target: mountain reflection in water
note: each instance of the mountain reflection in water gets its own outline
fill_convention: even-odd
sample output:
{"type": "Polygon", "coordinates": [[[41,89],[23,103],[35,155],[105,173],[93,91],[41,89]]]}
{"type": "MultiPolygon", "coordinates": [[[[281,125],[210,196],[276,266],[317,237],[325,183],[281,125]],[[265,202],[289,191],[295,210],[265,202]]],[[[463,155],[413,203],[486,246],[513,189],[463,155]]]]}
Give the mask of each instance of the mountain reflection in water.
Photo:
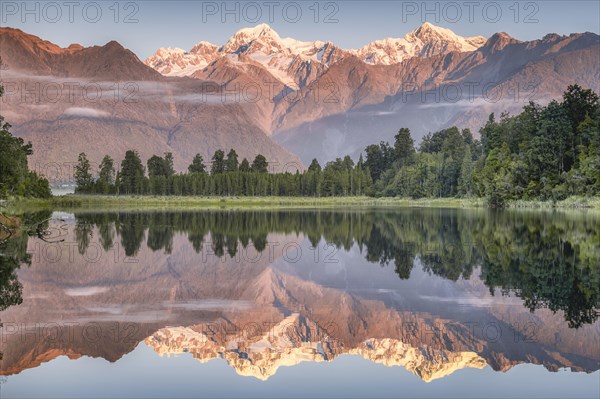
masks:
{"type": "Polygon", "coordinates": [[[318,211],[234,211],[120,212],[22,215],[28,221],[52,219],[41,227],[48,233],[40,237],[21,234],[3,242],[0,273],[1,375],[15,375],[62,355],[74,359],[85,355],[117,361],[142,342],[160,355],[187,353],[202,362],[221,357],[240,374],[266,380],[281,367],[306,362],[328,362],[343,354],[353,354],[387,366],[401,366],[428,382],[465,368],[489,367],[502,372],[522,363],[540,364],[552,371],[566,367],[574,371],[592,372],[599,369],[600,353],[600,221],[596,216],[582,213],[425,209],[318,211]]]}

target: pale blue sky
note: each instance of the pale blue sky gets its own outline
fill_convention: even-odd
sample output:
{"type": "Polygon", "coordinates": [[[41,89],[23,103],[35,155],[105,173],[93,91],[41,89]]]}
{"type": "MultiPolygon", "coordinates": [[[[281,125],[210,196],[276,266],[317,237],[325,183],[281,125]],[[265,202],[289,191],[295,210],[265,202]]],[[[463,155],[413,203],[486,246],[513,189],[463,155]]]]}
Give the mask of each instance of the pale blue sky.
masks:
{"type": "Polygon", "coordinates": [[[114,363],[85,356],[74,361],[63,356],[22,373],[10,376],[0,387],[2,394],[12,398],[24,397],[28,398],[143,397],[152,398],[175,397],[183,398],[216,397],[276,398],[287,397],[330,398],[363,398],[367,397],[394,398],[430,398],[434,397],[465,398],[497,397],[508,398],[534,397],[538,398],[559,397],[598,398],[598,371],[591,374],[566,370],[550,372],[540,365],[525,364],[517,366],[504,373],[494,371],[488,366],[482,369],[465,368],[446,377],[426,383],[402,367],[389,367],[371,362],[356,355],[342,355],[329,362],[304,362],[292,367],[280,367],[275,375],[265,381],[239,375],[222,359],[215,359],[202,364],[189,353],[161,357],[145,344],[140,344],[136,349],[114,363]]]}
{"type": "Polygon", "coordinates": [[[497,31],[504,31],[521,40],[537,39],[550,32],[562,34],[588,31],[600,33],[600,1],[473,1],[470,7],[468,1],[444,2],[400,1],[320,1],[317,14],[314,1],[272,1],[272,8],[266,0],[251,2],[230,2],[224,7],[234,12],[226,13],[221,1],[122,1],[114,8],[115,1],[77,2],[71,9],[61,1],[52,2],[34,1],[28,2],[3,0],[0,4],[0,25],[19,28],[63,46],[76,42],[86,46],[106,43],[115,39],[143,59],[151,55],[158,47],[180,47],[188,50],[201,39],[222,45],[239,28],[253,26],[263,22],[268,23],[283,37],[292,37],[303,40],[329,40],[344,48],[355,48],[377,39],[402,36],[425,21],[451,29],[463,36],[482,35],[488,37],[497,31]]]}

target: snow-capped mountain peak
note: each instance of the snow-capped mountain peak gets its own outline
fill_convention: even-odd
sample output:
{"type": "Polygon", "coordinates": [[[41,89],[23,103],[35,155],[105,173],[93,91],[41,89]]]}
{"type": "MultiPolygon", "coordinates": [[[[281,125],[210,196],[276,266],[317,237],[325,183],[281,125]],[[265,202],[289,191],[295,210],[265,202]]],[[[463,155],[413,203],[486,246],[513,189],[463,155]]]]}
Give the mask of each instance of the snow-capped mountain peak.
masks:
{"type": "Polygon", "coordinates": [[[425,38],[433,36],[440,36],[450,38],[456,37],[457,36],[454,32],[449,29],[437,26],[434,25],[428,22],[424,22],[424,23],[412,32],[416,36],[421,38],[425,38]]]}
{"type": "Polygon", "coordinates": [[[159,48],[154,55],[145,60],[145,64],[150,66],[162,74],[168,76],[188,76],[192,74],[196,71],[205,67],[218,57],[217,53],[218,47],[207,42],[199,42],[188,52],[180,48],[159,48]]]}
{"type": "Polygon", "coordinates": [[[190,53],[197,53],[209,51],[216,51],[219,47],[207,41],[199,41],[190,51],[190,53]]]}
{"type": "Polygon", "coordinates": [[[483,36],[479,36],[466,38],[455,34],[452,30],[434,25],[430,23],[426,22],[419,27],[402,38],[388,38],[372,42],[363,47],[352,52],[364,61],[371,64],[383,64],[387,65],[391,64],[398,63],[407,58],[418,57],[424,58],[452,51],[473,51],[485,44],[486,40],[483,36]]]}
{"type": "Polygon", "coordinates": [[[317,62],[322,70],[351,53],[367,63],[389,65],[401,62],[405,59],[415,57],[428,57],[452,51],[473,51],[485,44],[486,39],[480,36],[470,38],[459,36],[449,29],[436,26],[426,22],[402,38],[389,38],[375,41],[357,50],[344,50],[327,41],[301,41],[291,38],[283,38],[267,24],[260,24],[254,27],[240,29],[221,47],[204,41],[198,43],[188,53],[181,49],[162,48],[144,62],[164,75],[173,76],[182,76],[191,75],[204,68],[216,59],[224,56],[238,58],[242,56],[264,66],[276,78],[286,84],[299,80],[296,72],[309,70],[309,64],[317,62]]]}
{"type": "Polygon", "coordinates": [[[160,48],[156,51],[155,55],[163,56],[178,55],[182,55],[186,53],[186,51],[180,48],[175,48],[167,47],[165,48],[160,48]]]}
{"type": "Polygon", "coordinates": [[[144,62],[164,75],[171,76],[189,76],[204,68],[217,59],[223,57],[231,58],[239,62],[252,62],[260,64],[277,79],[287,85],[293,85],[306,77],[298,78],[296,72],[301,69],[305,75],[307,70],[313,70],[305,65],[313,62],[317,62],[327,66],[341,57],[341,53],[330,42],[314,41],[301,41],[291,38],[282,38],[268,24],[261,24],[254,27],[239,29],[225,44],[220,47],[205,41],[198,42],[189,52],[179,49],[162,48],[144,62]]]}
{"type": "Polygon", "coordinates": [[[464,37],[458,35],[449,29],[433,25],[430,23],[426,22],[410,34],[409,34],[404,38],[417,38],[424,42],[433,43],[431,42],[440,41],[457,45],[459,51],[463,49],[466,51],[472,51],[484,45],[486,41],[486,38],[482,36],[464,37]],[[475,47],[472,49],[469,47],[475,47]]]}
{"type": "Polygon", "coordinates": [[[268,51],[275,51],[283,49],[283,44],[279,35],[266,24],[261,24],[251,28],[245,28],[241,29],[237,32],[228,40],[226,44],[221,47],[220,52],[225,53],[240,53],[245,52],[252,46],[254,42],[259,42],[259,47],[268,51]]]}
{"type": "Polygon", "coordinates": [[[268,36],[275,37],[279,38],[279,36],[267,23],[263,23],[251,28],[243,28],[238,31],[233,37],[246,37],[252,40],[262,36],[268,36]]]}

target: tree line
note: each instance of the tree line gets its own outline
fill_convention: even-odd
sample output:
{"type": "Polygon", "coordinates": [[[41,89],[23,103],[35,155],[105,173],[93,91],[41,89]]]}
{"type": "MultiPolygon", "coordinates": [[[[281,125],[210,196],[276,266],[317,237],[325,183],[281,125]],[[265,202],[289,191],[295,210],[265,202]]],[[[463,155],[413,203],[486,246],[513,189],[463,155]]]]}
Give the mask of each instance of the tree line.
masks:
{"type": "Polygon", "coordinates": [[[214,151],[209,170],[200,154],[195,156],[186,173],[175,174],[172,153],[150,157],[145,168],[136,150],[127,151],[119,171],[115,174],[114,161],[107,155],[102,161],[98,178],[93,178],[85,152],[80,154],[76,174],[77,192],[112,194],[271,196],[350,196],[355,195],[394,196],[415,198],[485,197],[491,206],[502,207],[509,200],[522,199],[561,200],[573,195],[592,196],[600,194],[600,105],[598,95],[591,90],[572,84],[563,95],[561,102],[551,101],[546,107],[530,102],[518,115],[501,114],[498,120],[493,113],[480,131],[480,140],[475,139],[470,130],[451,127],[426,135],[417,148],[408,128],[400,128],[392,145],[384,141],[367,146],[356,164],[349,155],[329,162],[323,168],[315,158],[306,171],[294,173],[267,173],[267,159],[259,154],[251,164],[245,158],[239,163],[237,153],[232,148],[227,154],[222,150],[214,151]]]}
{"type": "Polygon", "coordinates": [[[195,156],[186,173],[175,173],[172,153],[167,152],[162,156],[153,155],[144,166],[138,152],[128,149],[117,173],[113,158],[107,155],[100,161],[98,177],[93,176],[90,162],[85,153],[80,154],[75,168],[76,192],[89,194],[162,195],[277,196],[345,196],[370,194],[372,183],[370,172],[364,168],[362,157],[356,165],[349,156],[329,162],[323,169],[316,158],[305,172],[268,173],[268,160],[262,154],[258,154],[251,163],[245,158],[240,162],[236,151],[232,149],[226,154],[220,149],[214,152],[209,169],[200,153],[195,156]]]}

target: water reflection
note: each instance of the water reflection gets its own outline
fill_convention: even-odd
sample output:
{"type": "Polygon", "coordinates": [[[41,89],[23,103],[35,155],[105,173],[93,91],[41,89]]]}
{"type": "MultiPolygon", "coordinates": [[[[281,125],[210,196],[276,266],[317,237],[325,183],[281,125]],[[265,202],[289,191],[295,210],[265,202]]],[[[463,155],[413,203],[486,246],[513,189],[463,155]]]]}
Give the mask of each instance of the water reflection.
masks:
{"type": "Polygon", "coordinates": [[[401,210],[324,211],[86,212],[58,215],[47,227],[48,234],[40,238],[23,235],[4,241],[0,273],[0,315],[4,325],[2,374],[16,374],[64,354],[72,358],[87,355],[115,361],[143,342],[160,354],[190,353],[201,362],[223,357],[240,374],[267,380],[281,366],[332,360],[342,354],[354,354],[384,365],[403,367],[429,382],[464,368],[481,368],[487,365],[502,372],[520,363],[542,364],[550,370],[568,367],[575,371],[597,371],[600,354],[598,311],[600,307],[600,222],[594,215],[538,212],[492,212],[484,210],[405,209],[401,210]]]}
{"type": "Polygon", "coordinates": [[[597,321],[600,304],[600,232],[597,220],[583,217],[572,219],[563,214],[553,214],[551,223],[545,220],[550,214],[509,212],[463,212],[422,209],[396,212],[254,212],[122,213],[77,215],[76,232],[79,252],[83,255],[88,249],[93,229],[97,228],[104,251],[112,248],[115,235],[119,237],[127,256],[136,256],[145,238],[147,247],[154,251],[162,250],[167,254],[171,254],[174,234],[184,232],[196,251],[201,252],[204,241],[209,241],[215,255],[235,258],[239,248],[247,249],[250,243],[258,252],[266,251],[268,233],[305,234],[315,248],[321,240],[347,251],[356,243],[365,254],[366,260],[384,265],[392,264],[399,278],[408,280],[418,258],[424,270],[453,281],[470,277],[476,265],[481,265],[483,279],[493,295],[496,287],[503,293],[516,292],[530,310],[546,307],[554,311],[563,310],[571,328],[597,321]]]}
{"type": "Polygon", "coordinates": [[[11,306],[22,304],[22,285],[18,280],[16,271],[22,264],[26,265],[30,265],[31,261],[31,257],[27,252],[27,247],[28,237],[36,235],[43,240],[43,233],[47,228],[51,213],[48,211],[28,214],[18,221],[22,225],[20,229],[0,229],[0,312],[11,306]]]}

